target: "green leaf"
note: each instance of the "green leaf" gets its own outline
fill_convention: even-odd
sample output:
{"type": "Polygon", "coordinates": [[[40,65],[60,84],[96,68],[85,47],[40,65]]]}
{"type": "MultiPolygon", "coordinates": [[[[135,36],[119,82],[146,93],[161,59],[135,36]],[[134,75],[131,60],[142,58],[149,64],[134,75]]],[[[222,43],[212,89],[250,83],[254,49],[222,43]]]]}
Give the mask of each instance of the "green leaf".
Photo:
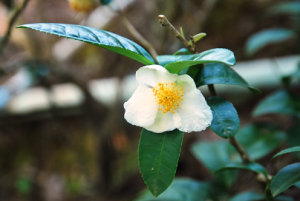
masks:
{"type": "Polygon", "coordinates": [[[185,39],[185,35],[182,27],[180,27],[180,32],[183,38],[185,39]]]}
{"type": "Polygon", "coordinates": [[[300,13],[300,2],[285,2],[287,3],[283,3],[275,5],[267,9],[267,13],[268,15],[283,14],[299,15],[300,13]]]}
{"type": "Polygon", "coordinates": [[[163,66],[171,73],[175,73],[177,74],[184,69],[194,65],[207,63],[218,62],[223,63],[229,65],[234,65],[236,62],[233,52],[227,49],[217,48],[213,49],[211,49],[204,52],[198,54],[186,55],[180,55],[176,56],[172,55],[168,55],[158,56],[157,59],[159,64],[163,66]]]}
{"type": "MultiPolygon", "coordinates": [[[[228,164],[228,163],[241,162],[239,155],[235,150],[229,143],[228,141],[215,141],[213,142],[200,142],[193,145],[191,150],[194,156],[203,163],[208,170],[212,173],[213,173],[222,167],[228,164]]],[[[228,188],[232,185],[235,180],[237,175],[237,171],[225,171],[227,172],[222,172],[216,175],[215,175],[217,179],[218,180],[224,184],[228,188]]]]}
{"type": "MultiPolygon", "coordinates": [[[[192,36],[194,43],[196,43],[208,34],[204,33],[199,33],[197,34],[193,36],[192,36]]],[[[191,46],[193,42],[190,40],[189,43],[191,46]]]]}
{"type": "Polygon", "coordinates": [[[255,192],[249,191],[248,192],[244,192],[237,195],[231,198],[229,201],[250,201],[263,200],[264,198],[264,196],[255,192]]]}
{"type": "Polygon", "coordinates": [[[300,151],[300,146],[298,146],[296,147],[287,148],[287,149],[281,151],[272,157],[272,159],[276,157],[287,153],[298,152],[300,151]]]}
{"type": "Polygon", "coordinates": [[[157,197],[169,187],[173,180],[176,172],[177,167],[183,139],[183,132],[176,130],[171,131],[162,133],[154,133],[143,128],[141,135],[138,151],[138,159],[139,163],[140,171],[143,176],[143,179],[146,185],[153,195],[157,197]]]}
{"type": "Polygon", "coordinates": [[[270,187],[273,198],[274,197],[290,187],[300,181],[300,163],[296,163],[289,165],[280,170],[272,179],[270,187]]]}
{"type": "Polygon", "coordinates": [[[102,5],[106,5],[112,2],[114,0],[99,0],[102,5]]]}
{"type": "Polygon", "coordinates": [[[268,178],[268,173],[266,169],[261,165],[257,163],[253,162],[252,163],[246,164],[228,164],[221,168],[216,171],[215,174],[225,170],[236,169],[242,169],[252,171],[264,175],[267,180],[268,178]]]}
{"type": "Polygon", "coordinates": [[[175,55],[183,54],[187,55],[191,54],[187,48],[182,48],[180,49],[176,52],[172,55],[175,55]]]}
{"type": "Polygon", "coordinates": [[[253,55],[261,49],[266,46],[270,44],[280,43],[287,40],[292,38],[296,36],[295,32],[291,30],[287,29],[279,28],[275,28],[273,29],[267,29],[254,34],[254,35],[251,36],[246,43],[246,54],[247,56],[251,56],[253,55]]]}
{"type": "Polygon", "coordinates": [[[198,72],[201,70],[202,66],[201,64],[199,65],[197,65],[186,68],[179,73],[179,75],[187,74],[188,75],[192,78],[194,79],[198,72]]]}
{"type": "Polygon", "coordinates": [[[236,134],[238,130],[240,125],[240,121],[236,110],[232,104],[230,102],[223,98],[216,96],[212,96],[207,99],[207,102],[209,106],[210,106],[213,113],[213,120],[212,120],[210,128],[218,135],[226,139],[232,137],[236,134]]]}
{"type": "Polygon", "coordinates": [[[220,84],[237,85],[245,87],[247,87],[252,93],[257,94],[262,93],[257,89],[255,88],[248,85],[248,84],[240,75],[227,65],[219,63],[207,63],[209,64],[205,64],[201,71],[197,74],[195,78],[196,86],[198,87],[203,85],[214,84],[220,84]]]}
{"type": "Polygon", "coordinates": [[[202,182],[186,178],[175,178],[173,182],[167,190],[161,194],[158,198],[153,196],[148,190],[141,193],[141,195],[133,201],[154,201],[158,200],[163,201],[199,201],[216,200],[215,197],[223,194],[224,189],[222,189],[219,185],[214,183],[202,182]]]}
{"type": "Polygon", "coordinates": [[[300,188],[300,182],[298,182],[294,185],[298,188],[300,188]]]}
{"type": "Polygon", "coordinates": [[[300,117],[300,97],[296,96],[285,90],[279,90],[269,96],[260,102],[256,107],[252,115],[255,116],[253,117],[272,113],[279,114],[287,114],[294,115],[300,117]]]}
{"type": "Polygon", "coordinates": [[[135,60],[147,65],[151,65],[155,63],[153,59],[146,50],[145,50],[139,45],[132,41],[128,39],[113,33],[95,28],[78,25],[65,24],[49,23],[38,23],[34,24],[27,24],[16,27],[19,28],[28,28],[40,31],[46,33],[72,39],[81,41],[102,47],[103,48],[107,49],[128,57],[135,60]]]}
{"type": "Polygon", "coordinates": [[[272,151],[284,142],[286,136],[284,132],[280,130],[276,126],[272,124],[262,123],[258,123],[247,126],[240,130],[236,136],[236,138],[242,145],[246,150],[252,159],[255,160],[260,158],[266,155],[272,151]]]}
{"type": "MultiPolygon", "coordinates": [[[[289,129],[287,133],[287,137],[288,147],[291,147],[300,146],[300,134],[299,136],[300,130],[300,125],[298,121],[296,121],[293,126],[289,129]]],[[[295,152],[291,154],[295,156],[295,157],[300,158],[300,154],[299,152],[295,152]]]]}

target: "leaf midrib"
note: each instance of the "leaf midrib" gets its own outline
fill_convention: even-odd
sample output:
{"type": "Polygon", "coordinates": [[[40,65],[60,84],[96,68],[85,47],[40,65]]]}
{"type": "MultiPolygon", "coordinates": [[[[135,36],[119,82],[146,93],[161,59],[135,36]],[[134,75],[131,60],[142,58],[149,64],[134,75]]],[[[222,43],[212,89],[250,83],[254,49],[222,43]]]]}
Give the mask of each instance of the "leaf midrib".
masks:
{"type": "Polygon", "coordinates": [[[154,191],[155,193],[154,194],[158,193],[157,192],[157,183],[160,167],[162,155],[163,150],[166,136],[168,134],[164,134],[163,143],[162,141],[162,146],[159,158],[159,162],[156,178],[155,177],[154,191]]]}
{"type": "MultiPolygon", "coordinates": [[[[65,34],[61,34],[50,32],[51,31],[41,30],[36,28],[24,26],[20,26],[16,28],[26,28],[30,29],[57,36],[75,40],[84,42],[102,47],[109,50],[111,49],[105,47],[110,47],[122,50],[126,50],[126,51],[130,52],[138,57],[142,60],[144,61],[147,60],[146,62],[150,65],[150,61],[153,65],[153,60],[152,62],[149,58],[145,57],[148,56],[143,53],[133,45],[131,43],[131,41],[125,41],[134,47],[133,48],[138,52],[128,49],[124,48],[114,45],[110,45],[99,43],[98,39],[96,43],[90,41],[86,39],[81,38],[77,36],[73,36],[65,34]]],[[[99,38],[93,31],[83,26],[79,27],[87,30],[97,38],[99,38]]],[[[107,35],[111,34],[110,36],[117,40],[118,41],[123,45],[119,40],[119,39],[114,36],[112,32],[112,35],[109,31],[109,34],[105,33],[103,34],[107,35]]],[[[60,25],[66,25],[64,24],[57,24],[60,25]]],[[[142,63],[144,62],[138,61],[142,63]]],[[[151,56],[149,54],[150,58],[151,56]]],[[[101,31],[103,31],[102,29],[101,31]]]]}

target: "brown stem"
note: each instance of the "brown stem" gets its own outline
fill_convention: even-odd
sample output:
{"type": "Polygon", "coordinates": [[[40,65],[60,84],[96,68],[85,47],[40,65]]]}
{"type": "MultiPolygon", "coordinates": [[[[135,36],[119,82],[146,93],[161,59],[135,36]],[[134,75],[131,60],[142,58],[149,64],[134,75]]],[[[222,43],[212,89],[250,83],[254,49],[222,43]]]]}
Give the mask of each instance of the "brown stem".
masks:
{"type": "Polygon", "coordinates": [[[153,58],[155,62],[155,63],[159,64],[158,63],[156,59],[157,55],[158,55],[156,51],[152,45],[141,35],[131,23],[128,19],[122,12],[119,8],[118,10],[112,8],[112,10],[116,11],[121,17],[124,24],[127,29],[134,38],[141,43],[141,45],[145,47],[149,52],[153,58]]]}
{"type": "Polygon", "coordinates": [[[10,34],[11,36],[11,31],[15,22],[19,15],[20,15],[27,5],[29,1],[30,0],[24,0],[21,6],[20,7],[15,9],[9,21],[9,25],[7,30],[4,36],[0,42],[0,51],[1,53],[3,49],[9,40],[10,34]]]}
{"type": "Polygon", "coordinates": [[[215,89],[213,84],[208,84],[208,88],[211,95],[212,96],[217,96],[215,89]]]}
{"type": "Polygon", "coordinates": [[[231,137],[233,138],[229,138],[230,143],[233,145],[240,155],[244,163],[248,163],[253,161],[252,160],[248,154],[242,146],[236,139],[235,137],[231,137]]]}

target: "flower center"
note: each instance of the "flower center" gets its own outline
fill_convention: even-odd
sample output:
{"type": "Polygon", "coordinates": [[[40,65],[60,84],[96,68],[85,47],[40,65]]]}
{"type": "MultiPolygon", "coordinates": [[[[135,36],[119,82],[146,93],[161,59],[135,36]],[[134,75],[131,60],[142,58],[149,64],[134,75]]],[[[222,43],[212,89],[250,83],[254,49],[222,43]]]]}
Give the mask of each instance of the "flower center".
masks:
{"type": "Polygon", "coordinates": [[[174,114],[175,113],[174,111],[179,105],[179,104],[183,99],[183,94],[185,93],[181,85],[176,85],[176,83],[169,83],[169,82],[164,84],[162,83],[157,83],[159,84],[155,87],[153,87],[153,92],[155,96],[155,101],[156,99],[157,104],[159,104],[159,108],[158,110],[163,112],[164,113],[165,113],[169,111],[173,113],[174,114]]]}

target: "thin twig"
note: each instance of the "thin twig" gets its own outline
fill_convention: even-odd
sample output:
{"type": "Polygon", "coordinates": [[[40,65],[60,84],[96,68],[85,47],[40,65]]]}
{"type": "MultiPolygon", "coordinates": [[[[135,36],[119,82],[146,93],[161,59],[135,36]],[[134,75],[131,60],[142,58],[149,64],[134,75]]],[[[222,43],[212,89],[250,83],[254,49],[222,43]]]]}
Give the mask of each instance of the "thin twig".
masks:
{"type": "Polygon", "coordinates": [[[116,12],[120,15],[125,26],[131,35],[143,46],[148,50],[150,54],[153,58],[156,64],[158,64],[157,60],[156,58],[158,54],[157,53],[153,46],[140,34],[128,19],[121,10],[122,9],[111,7],[113,6],[109,6],[112,10],[116,12]]]}
{"type": "Polygon", "coordinates": [[[118,11],[118,12],[122,18],[122,20],[124,24],[132,36],[144,46],[149,52],[153,58],[156,63],[158,64],[157,59],[156,61],[157,53],[151,44],[139,33],[127,18],[122,12],[118,11]]]}
{"type": "Polygon", "coordinates": [[[20,15],[27,5],[29,1],[30,0],[24,0],[22,4],[19,8],[15,8],[15,9],[9,21],[9,25],[7,30],[4,36],[0,42],[0,51],[1,53],[3,49],[9,40],[10,34],[11,36],[11,31],[15,22],[19,15],[20,15]]]}
{"type": "Polygon", "coordinates": [[[178,31],[168,20],[164,15],[160,15],[158,16],[159,20],[159,21],[161,25],[161,26],[165,27],[181,42],[182,42],[183,45],[193,54],[197,53],[196,52],[196,49],[191,45],[189,43],[178,31]]]}
{"type": "Polygon", "coordinates": [[[252,160],[248,154],[242,146],[236,139],[235,137],[231,137],[233,138],[229,138],[230,143],[233,145],[240,155],[244,163],[248,163],[253,161],[252,160]]]}
{"type": "Polygon", "coordinates": [[[208,84],[208,88],[211,95],[212,96],[217,96],[215,89],[213,84],[208,84]]]}

